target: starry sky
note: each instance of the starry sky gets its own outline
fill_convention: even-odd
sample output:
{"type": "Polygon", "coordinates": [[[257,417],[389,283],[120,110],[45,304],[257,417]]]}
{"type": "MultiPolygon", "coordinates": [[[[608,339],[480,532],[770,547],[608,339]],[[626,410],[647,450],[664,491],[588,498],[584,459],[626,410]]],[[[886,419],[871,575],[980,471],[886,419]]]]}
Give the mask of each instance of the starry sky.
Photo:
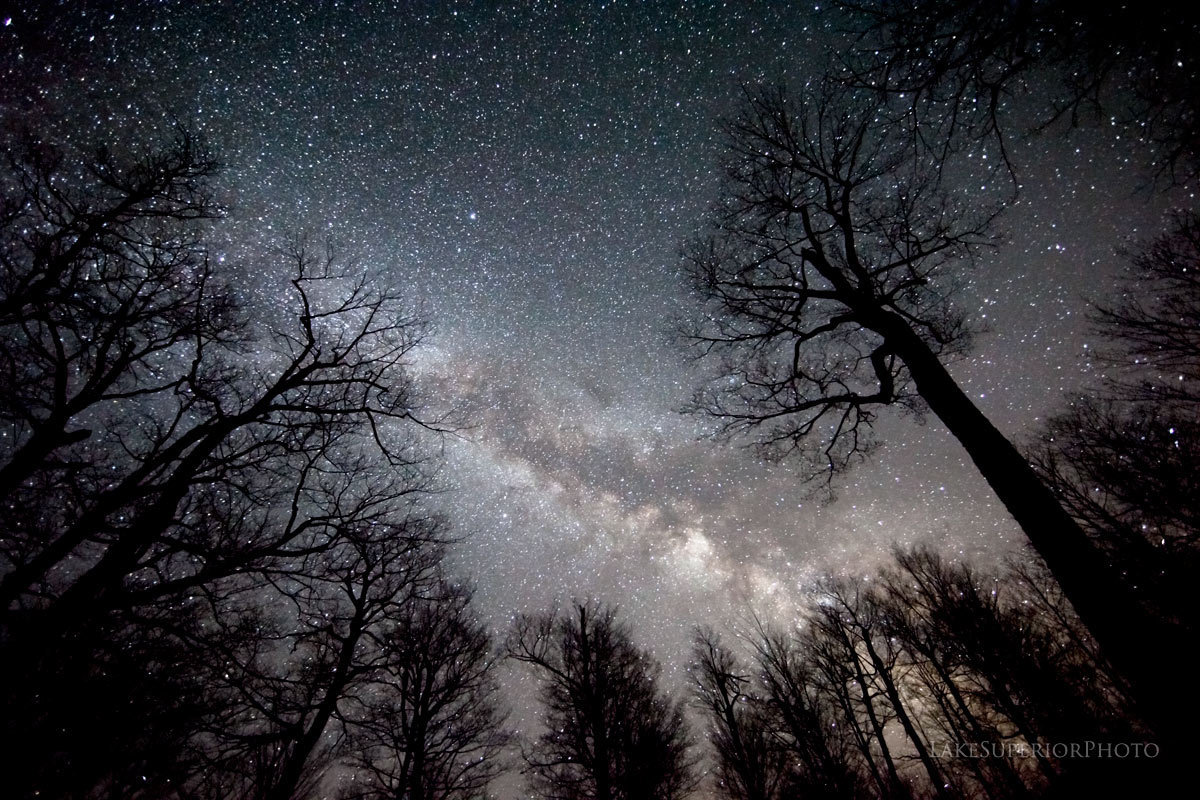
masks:
{"type": "MultiPolygon", "coordinates": [[[[269,308],[283,275],[268,246],[297,231],[322,236],[409,292],[436,326],[415,367],[436,395],[468,406],[473,429],[447,444],[442,505],[463,537],[451,559],[477,582],[479,606],[498,629],[516,612],[541,610],[556,601],[593,595],[617,603],[636,633],[679,679],[693,624],[728,625],[748,606],[783,617],[821,571],[868,573],[895,543],[925,542],[986,563],[1020,546],[1020,533],[939,422],[885,417],[877,456],[837,482],[832,503],[808,495],[791,464],[764,464],[747,448],[709,442],[710,422],[679,414],[699,376],[668,335],[672,319],[688,312],[677,255],[681,241],[700,228],[718,189],[719,117],[735,110],[741,86],[767,81],[798,85],[822,73],[841,43],[820,3],[343,3],[276,1],[259,3],[29,3],[0,15],[0,114],[78,141],[154,136],[174,118],[203,133],[225,164],[219,191],[231,214],[213,240],[257,300],[269,308]]],[[[1086,298],[1101,296],[1120,269],[1116,246],[1155,233],[1169,198],[1144,191],[1150,152],[1111,125],[1091,124],[1069,136],[1059,129],[1013,142],[1022,193],[999,223],[1006,240],[968,275],[962,304],[990,327],[952,372],[1002,430],[1021,440],[1070,392],[1094,377],[1087,361],[1086,298]]],[[[1037,92],[1014,105],[1013,114],[1037,113],[1037,92]]]]}

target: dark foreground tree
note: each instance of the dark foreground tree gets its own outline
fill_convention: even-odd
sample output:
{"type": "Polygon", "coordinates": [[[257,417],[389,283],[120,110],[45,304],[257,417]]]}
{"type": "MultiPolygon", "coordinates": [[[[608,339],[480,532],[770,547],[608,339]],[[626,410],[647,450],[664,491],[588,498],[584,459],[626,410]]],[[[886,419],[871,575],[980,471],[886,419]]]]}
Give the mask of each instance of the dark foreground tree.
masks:
{"type": "Polygon", "coordinates": [[[349,277],[298,248],[294,253],[294,327],[246,334],[238,343],[244,351],[256,347],[261,367],[225,352],[205,352],[167,361],[157,372],[172,375],[171,387],[162,401],[115,409],[103,443],[103,479],[85,488],[77,503],[49,510],[33,485],[37,524],[13,530],[14,562],[0,584],[5,609],[22,598],[57,618],[67,619],[100,607],[144,602],[285,556],[314,527],[301,515],[280,517],[290,494],[304,500],[310,487],[327,479],[323,455],[356,441],[369,447],[412,481],[401,492],[417,492],[424,488],[419,461],[404,430],[393,425],[416,420],[411,381],[404,372],[407,356],[419,341],[422,325],[402,312],[398,295],[372,290],[364,277],[349,277]],[[224,503],[245,498],[252,507],[233,517],[224,503]],[[340,299],[318,301],[332,293],[340,299]],[[265,500],[270,493],[281,505],[265,500]],[[228,497],[211,497],[228,489],[228,497]]]}
{"type": "Polygon", "coordinates": [[[526,758],[534,789],[542,796],[559,800],[679,800],[696,782],[690,753],[691,739],[685,723],[682,703],[664,694],[657,685],[659,667],[651,657],[632,643],[627,629],[617,621],[614,610],[594,603],[575,603],[568,612],[519,617],[510,635],[506,647],[509,657],[531,666],[542,683],[545,730],[532,745],[526,758]]]}
{"type": "Polygon", "coordinates": [[[504,727],[505,716],[496,673],[500,657],[488,633],[471,611],[469,589],[442,579],[427,595],[414,598],[393,612],[385,635],[379,644],[380,671],[350,712],[352,762],[360,774],[346,796],[376,800],[474,800],[485,797],[489,783],[508,766],[505,753],[513,737],[504,727]]]}
{"type": "Polygon", "coordinates": [[[189,364],[231,345],[241,334],[228,286],[214,275],[202,241],[202,223],[220,213],[207,186],[215,171],[215,161],[188,135],[182,132],[169,146],[130,163],[121,163],[106,151],[68,156],[39,143],[12,154],[0,214],[0,418],[6,432],[0,445],[0,500],[4,505],[0,614],[62,559],[48,554],[48,543],[80,513],[89,496],[112,484],[122,465],[114,462],[110,427],[128,428],[141,405],[170,399],[185,387],[189,364]]]}
{"type": "MultiPolygon", "coordinates": [[[[1144,734],[1128,721],[1128,709],[1109,668],[1063,598],[1053,578],[1037,566],[1019,563],[998,575],[947,561],[928,549],[896,552],[894,565],[883,570],[870,593],[885,637],[900,649],[901,676],[917,715],[924,716],[932,753],[947,752],[946,743],[964,743],[996,752],[996,743],[1017,740],[1025,743],[1092,742],[1096,744],[1139,741],[1144,734]]],[[[1049,748],[1024,748],[1021,757],[982,761],[955,747],[946,772],[967,797],[982,790],[998,795],[1048,792],[1064,796],[1144,783],[1159,765],[1147,758],[1120,765],[1112,760],[1080,759],[1049,748]]]]}
{"type": "Polygon", "coordinates": [[[696,703],[705,713],[708,724],[708,739],[716,764],[716,775],[722,793],[733,800],[773,800],[783,796],[787,787],[788,755],[776,731],[772,729],[765,705],[755,694],[757,688],[748,673],[743,670],[734,654],[723,646],[717,634],[708,628],[696,631],[693,649],[693,660],[689,667],[693,683],[693,692],[696,703]]]}
{"type": "Polygon", "coordinates": [[[380,627],[427,587],[440,550],[440,526],[419,505],[431,477],[416,433],[440,426],[423,418],[406,363],[425,326],[406,311],[401,293],[299,245],[284,254],[293,278],[272,324],[252,324],[205,249],[200,223],[217,213],[206,186],[213,163],[187,135],[160,150],[133,160],[101,154],[52,155],[41,145],[13,159],[0,216],[0,483],[0,653],[5,669],[2,763],[9,793],[18,797],[156,796],[182,791],[195,795],[291,798],[321,772],[321,758],[346,737],[345,709],[381,671],[380,627]]]}
{"type": "Polygon", "coordinates": [[[730,124],[726,184],[709,233],[686,249],[686,264],[702,309],[686,334],[695,348],[717,367],[715,377],[698,393],[695,409],[722,419],[726,433],[756,432],[769,453],[813,456],[827,478],[865,455],[872,448],[871,427],[880,408],[930,409],[957,439],[1060,582],[1087,625],[1135,687],[1143,711],[1166,736],[1176,723],[1173,703],[1158,677],[1171,634],[1159,618],[1142,613],[1113,569],[1015,446],[986,418],[954,380],[943,362],[967,348],[971,325],[953,305],[954,290],[974,252],[986,243],[989,214],[970,211],[967,198],[944,191],[940,154],[912,147],[879,110],[875,95],[819,85],[796,99],[773,89],[750,96],[741,115],[730,124]]]}
{"type": "MultiPolygon", "coordinates": [[[[229,698],[196,742],[205,759],[205,768],[192,781],[212,797],[243,797],[258,800],[287,800],[306,795],[335,761],[347,755],[346,746],[358,710],[380,702],[373,687],[391,674],[385,642],[392,634],[395,619],[436,589],[436,570],[441,556],[438,526],[430,519],[397,517],[389,521],[344,519],[345,533],[336,544],[296,565],[258,591],[243,593],[274,611],[256,614],[259,628],[245,646],[223,652],[207,691],[229,698]]],[[[225,608],[218,620],[231,616],[225,608]]]]}
{"type": "Polygon", "coordinates": [[[1192,179],[1200,168],[1200,65],[1187,55],[1200,34],[1200,13],[1189,3],[1132,4],[1117,2],[1076,3],[1069,0],[909,0],[896,2],[838,0],[846,28],[855,41],[846,60],[853,83],[900,101],[910,120],[920,120],[909,128],[929,146],[941,150],[954,141],[992,139],[1003,146],[1006,138],[1024,133],[1007,111],[1035,88],[1050,95],[1054,106],[1035,120],[1040,127],[1062,118],[1074,124],[1117,124],[1155,145],[1161,169],[1179,180],[1192,179]]]}
{"type": "Polygon", "coordinates": [[[761,687],[759,691],[772,730],[789,756],[788,793],[832,800],[863,796],[869,783],[868,772],[879,784],[881,777],[874,763],[862,720],[851,711],[855,703],[854,685],[845,671],[843,662],[821,647],[802,644],[788,632],[774,631],[759,622],[755,627],[751,646],[761,687]]]}

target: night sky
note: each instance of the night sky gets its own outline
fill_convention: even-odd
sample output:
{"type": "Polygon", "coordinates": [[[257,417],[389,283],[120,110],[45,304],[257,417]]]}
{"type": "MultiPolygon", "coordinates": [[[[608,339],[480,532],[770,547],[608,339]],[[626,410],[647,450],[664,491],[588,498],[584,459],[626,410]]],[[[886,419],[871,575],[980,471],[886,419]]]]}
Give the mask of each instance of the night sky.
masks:
{"type": "MultiPolygon", "coordinates": [[[[477,582],[479,607],[499,630],[513,614],[588,595],[618,603],[637,636],[679,679],[693,624],[727,625],[748,606],[780,616],[822,570],[868,573],[897,541],[923,541],[986,563],[1020,546],[1020,533],[940,422],[888,416],[879,429],[884,445],[875,458],[838,481],[832,504],[807,495],[792,464],[764,465],[747,448],[709,442],[710,422],[679,414],[699,376],[668,336],[672,318],[689,313],[676,254],[683,239],[700,229],[718,190],[719,116],[735,110],[741,86],[766,81],[799,85],[823,71],[838,40],[819,5],[564,3],[500,7],[490,3],[125,3],[120,12],[76,2],[8,13],[0,34],[0,114],[81,142],[155,135],[176,119],[202,132],[225,164],[219,191],[231,214],[214,234],[224,257],[267,310],[284,289],[284,265],[268,247],[297,230],[322,238],[412,293],[436,327],[416,366],[437,399],[469,406],[473,429],[447,444],[442,505],[463,537],[452,560],[477,582]]],[[[1013,143],[1022,197],[1000,221],[1007,240],[969,275],[962,304],[985,316],[990,329],[951,371],[995,423],[1018,440],[1088,379],[1085,298],[1102,296],[1120,269],[1116,247],[1157,232],[1169,195],[1144,191],[1150,152],[1112,126],[1094,123],[1068,136],[1057,130],[1013,143]]],[[[1049,98],[1032,95],[1012,115],[1035,113],[1049,98]]]]}

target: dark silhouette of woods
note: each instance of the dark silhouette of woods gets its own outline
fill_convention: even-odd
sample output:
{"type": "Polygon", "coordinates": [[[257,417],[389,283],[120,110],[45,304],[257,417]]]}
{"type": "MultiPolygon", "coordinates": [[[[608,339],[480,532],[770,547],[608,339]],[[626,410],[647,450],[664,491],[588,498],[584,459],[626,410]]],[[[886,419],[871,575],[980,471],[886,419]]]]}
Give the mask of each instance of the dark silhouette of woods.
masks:
{"type": "Polygon", "coordinates": [[[216,165],[191,135],[184,134],[140,159],[53,150],[39,143],[14,156],[0,216],[0,417],[4,427],[0,495],[4,503],[0,635],[5,672],[3,749],[7,790],[13,797],[170,796],[277,800],[305,796],[331,774],[360,774],[365,796],[445,797],[472,794],[494,776],[505,735],[490,640],[471,615],[468,595],[441,576],[446,526],[421,504],[434,476],[422,439],[449,430],[449,419],[427,409],[406,368],[426,326],[405,309],[404,297],[300,243],[281,255],[293,275],[278,325],[257,324],[205,246],[205,224],[221,214],[209,187],[216,165]],[[421,731],[387,737],[410,723],[400,711],[414,708],[421,731]],[[405,647],[424,639],[419,666],[405,647]]]}
{"type": "Polygon", "coordinates": [[[691,670],[697,704],[706,716],[720,793],[731,798],[823,797],[833,798],[1081,796],[1085,793],[1143,786],[1154,760],[1122,761],[1096,759],[1097,748],[1138,741],[1118,693],[1051,578],[1029,567],[1014,567],[1002,575],[982,574],[965,565],[947,562],[927,549],[902,551],[872,580],[828,579],[815,591],[804,622],[795,630],[778,629],[755,619],[737,643],[740,656],[711,631],[698,631],[691,670]],[[1092,743],[1090,757],[1051,743],[1092,743]]]}
{"type": "Polygon", "coordinates": [[[541,681],[545,729],[525,758],[532,786],[540,796],[568,800],[675,800],[686,795],[696,782],[689,749],[691,743],[681,706],[658,688],[658,664],[632,643],[628,629],[617,620],[614,609],[594,603],[576,603],[567,611],[519,617],[507,641],[508,657],[530,666],[541,681]]]}

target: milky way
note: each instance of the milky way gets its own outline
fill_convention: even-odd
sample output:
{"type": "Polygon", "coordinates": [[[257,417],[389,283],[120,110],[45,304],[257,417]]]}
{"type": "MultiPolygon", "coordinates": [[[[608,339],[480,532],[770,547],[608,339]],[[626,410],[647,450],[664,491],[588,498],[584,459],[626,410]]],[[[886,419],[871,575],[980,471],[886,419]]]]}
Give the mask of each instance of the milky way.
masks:
{"type": "MultiPolygon", "coordinates": [[[[681,241],[700,227],[718,188],[719,116],[735,109],[741,87],[763,81],[800,83],[822,71],[838,38],[817,6],[572,4],[547,5],[318,3],[128,4],[115,13],[94,2],[15,14],[1,31],[4,116],[84,142],[100,136],[153,135],[174,118],[204,133],[225,164],[220,188],[231,217],[213,234],[249,289],[268,307],[281,269],[267,254],[270,244],[298,230],[323,237],[407,290],[437,326],[416,367],[438,398],[468,406],[473,427],[447,444],[442,505],[463,537],[452,559],[478,583],[480,606],[498,629],[514,614],[593,594],[619,604],[637,634],[678,679],[693,624],[728,625],[747,607],[782,616],[822,570],[868,572],[895,542],[927,541],[966,557],[991,560],[1021,545],[1019,532],[937,420],[885,419],[879,455],[837,483],[832,504],[808,496],[790,464],[764,465],[747,449],[708,442],[709,423],[679,414],[698,378],[668,334],[673,317],[688,313],[675,256],[681,241]]],[[[951,369],[1000,428],[1021,439],[1070,391],[1089,381],[1084,299],[1101,295],[1118,271],[1117,245],[1157,230],[1165,199],[1136,194],[1148,154],[1099,123],[1067,137],[1060,131],[1013,143],[1023,193],[1001,222],[1008,239],[970,275],[963,304],[990,325],[972,354],[951,369]]]]}

